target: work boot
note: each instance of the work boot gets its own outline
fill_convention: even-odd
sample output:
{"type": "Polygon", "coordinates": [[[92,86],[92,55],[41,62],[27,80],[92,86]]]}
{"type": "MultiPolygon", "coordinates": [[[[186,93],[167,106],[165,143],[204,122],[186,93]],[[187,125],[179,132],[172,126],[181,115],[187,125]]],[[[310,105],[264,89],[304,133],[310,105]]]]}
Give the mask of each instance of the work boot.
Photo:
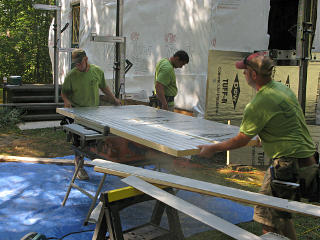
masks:
{"type": "MultiPolygon", "coordinates": [[[[78,171],[76,178],[80,180],[89,180],[89,177],[83,166],[81,166],[78,171]]],[[[77,167],[80,160],[77,156],[75,159],[75,167],[77,167]]]]}

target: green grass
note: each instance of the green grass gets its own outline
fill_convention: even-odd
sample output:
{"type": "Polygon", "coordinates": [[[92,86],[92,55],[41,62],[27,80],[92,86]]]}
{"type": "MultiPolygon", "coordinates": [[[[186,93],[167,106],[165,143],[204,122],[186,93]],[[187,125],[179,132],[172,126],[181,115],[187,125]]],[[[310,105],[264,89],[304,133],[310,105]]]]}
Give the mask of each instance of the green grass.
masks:
{"type": "MultiPolygon", "coordinates": [[[[320,239],[320,222],[319,218],[306,217],[299,215],[294,215],[294,222],[298,240],[315,240],[320,239]]],[[[186,238],[186,240],[207,240],[212,239],[219,240],[217,239],[225,240],[234,239],[216,230],[211,230],[213,231],[208,231],[196,234],[190,237],[186,238]]],[[[261,225],[253,221],[252,222],[242,223],[238,224],[239,227],[252,233],[259,236],[261,235],[261,225]]]]}

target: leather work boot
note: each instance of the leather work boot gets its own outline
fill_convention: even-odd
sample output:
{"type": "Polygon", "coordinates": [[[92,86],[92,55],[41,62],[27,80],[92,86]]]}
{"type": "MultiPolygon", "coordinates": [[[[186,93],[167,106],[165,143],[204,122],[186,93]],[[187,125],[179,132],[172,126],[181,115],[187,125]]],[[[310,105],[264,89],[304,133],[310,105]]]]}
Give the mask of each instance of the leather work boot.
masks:
{"type": "MultiPolygon", "coordinates": [[[[76,178],[80,180],[89,180],[89,177],[83,166],[83,164],[79,169],[78,173],[77,174],[76,178]]],[[[77,167],[79,163],[80,159],[80,157],[76,157],[75,160],[75,167],[77,167]]]]}

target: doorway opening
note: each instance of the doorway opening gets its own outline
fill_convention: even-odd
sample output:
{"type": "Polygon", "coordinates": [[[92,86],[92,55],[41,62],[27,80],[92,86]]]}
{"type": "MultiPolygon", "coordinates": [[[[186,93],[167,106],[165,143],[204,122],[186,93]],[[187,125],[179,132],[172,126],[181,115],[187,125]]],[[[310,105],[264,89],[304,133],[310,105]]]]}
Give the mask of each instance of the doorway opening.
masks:
{"type": "Polygon", "coordinates": [[[297,26],[298,8],[299,0],[270,0],[270,9],[268,25],[268,33],[270,37],[268,49],[287,50],[296,50],[296,38],[297,26]]]}

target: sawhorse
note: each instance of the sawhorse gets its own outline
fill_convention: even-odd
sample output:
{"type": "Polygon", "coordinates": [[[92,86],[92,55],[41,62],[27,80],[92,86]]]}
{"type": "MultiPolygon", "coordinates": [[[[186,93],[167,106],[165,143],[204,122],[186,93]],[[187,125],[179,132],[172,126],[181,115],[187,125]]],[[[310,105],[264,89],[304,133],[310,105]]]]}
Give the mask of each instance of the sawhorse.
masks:
{"type": "Polygon", "coordinates": [[[105,138],[104,135],[94,130],[86,128],[80,125],[76,124],[63,125],[63,129],[67,132],[67,140],[72,142],[72,146],[75,152],[75,156],[79,158],[78,164],[76,165],[74,173],[70,183],[63,201],[61,206],[64,206],[68,198],[72,188],[75,188],[93,200],[92,201],[85,220],[83,225],[87,225],[92,211],[95,205],[99,194],[103,186],[107,174],[103,174],[97,189],[95,195],[93,195],[86,191],[86,190],[75,184],[75,182],[79,169],[83,167],[85,155],[91,159],[93,159],[98,156],[90,153],[89,148],[92,146],[98,146],[99,142],[105,138]]]}
{"type": "MultiPolygon", "coordinates": [[[[131,187],[127,187],[119,189],[101,193],[100,198],[102,205],[92,240],[105,240],[107,231],[109,234],[109,240],[128,240],[132,239],[139,240],[137,239],[152,240],[182,240],[184,239],[177,210],[157,200],[149,223],[144,224],[125,231],[122,230],[120,215],[120,211],[125,208],[133,205],[139,203],[155,199],[131,187]],[[168,221],[169,229],[161,228],[160,223],[165,210],[166,212],[168,221]]],[[[164,189],[169,192],[173,193],[173,189],[169,187],[164,189]]]]}

